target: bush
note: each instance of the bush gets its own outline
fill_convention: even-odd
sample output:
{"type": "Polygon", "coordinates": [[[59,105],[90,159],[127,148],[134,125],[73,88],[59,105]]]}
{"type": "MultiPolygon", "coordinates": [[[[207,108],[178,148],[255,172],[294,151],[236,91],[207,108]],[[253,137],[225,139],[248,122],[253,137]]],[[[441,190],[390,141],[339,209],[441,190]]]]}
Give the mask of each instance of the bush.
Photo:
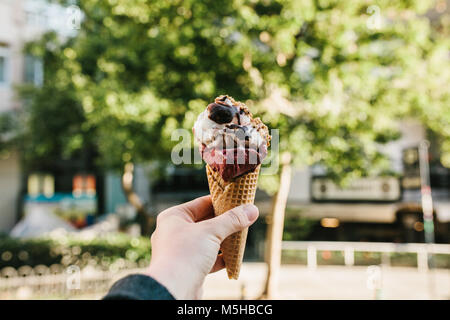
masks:
{"type": "Polygon", "coordinates": [[[29,239],[20,239],[3,236],[0,237],[0,269],[7,267],[19,268],[24,265],[34,267],[38,265],[50,266],[54,264],[60,264],[64,266],[72,265],[76,265],[81,268],[90,265],[103,269],[108,269],[113,263],[118,262],[122,265],[142,265],[149,262],[151,253],[150,240],[145,237],[133,237],[120,233],[91,238],[85,238],[75,235],[70,235],[46,237],[29,239]]]}
{"type": "Polygon", "coordinates": [[[283,240],[288,241],[293,241],[306,240],[311,234],[315,227],[319,224],[319,220],[315,220],[302,217],[297,214],[300,212],[294,210],[288,209],[286,213],[286,217],[284,223],[283,236],[283,240]],[[293,214],[295,213],[298,215],[293,216],[287,214],[293,214]]]}

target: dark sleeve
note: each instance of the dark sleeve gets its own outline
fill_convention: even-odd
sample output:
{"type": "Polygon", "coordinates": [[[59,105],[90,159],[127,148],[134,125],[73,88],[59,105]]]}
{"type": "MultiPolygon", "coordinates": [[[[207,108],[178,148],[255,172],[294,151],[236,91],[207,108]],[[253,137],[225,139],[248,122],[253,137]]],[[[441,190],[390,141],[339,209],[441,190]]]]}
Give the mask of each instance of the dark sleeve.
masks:
{"type": "Polygon", "coordinates": [[[171,293],[161,284],[149,276],[141,274],[133,274],[123,278],[114,283],[107,294],[103,299],[106,300],[175,300],[171,293]]]}

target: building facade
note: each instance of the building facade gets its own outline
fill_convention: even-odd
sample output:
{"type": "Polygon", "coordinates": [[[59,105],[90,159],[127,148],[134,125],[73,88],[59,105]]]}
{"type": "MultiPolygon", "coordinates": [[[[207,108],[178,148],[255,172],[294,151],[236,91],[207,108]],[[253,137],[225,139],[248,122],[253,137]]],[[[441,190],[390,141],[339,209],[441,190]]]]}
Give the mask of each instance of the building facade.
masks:
{"type": "MultiPolygon", "coordinates": [[[[24,41],[23,37],[24,33],[25,19],[25,15],[22,1],[6,0],[0,0],[0,112],[6,112],[19,108],[20,104],[15,97],[14,90],[14,86],[24,81],[24,56],[22,52],[24,41]]],[[[2,154],[0,161],[0,195],[0,232],[8,232],[16,222],[16,214],[19,201],[18,197],[21,177],[20,172],[19,159],[17,153],[12,153],[2,154]]]]}
{"type": "MultiPolygon", "coordinates": [[[[64,27],[66,16],[63,7],[56,4],[50,4],[46,1],[40,0],[0,0],[0,113],[8,112],[16,110],[22,106],[18,98],[17,100],[15,87],[23,83],[31,83],[38,86],[43,82],[44,73],[41,61],[24,53],[24,46],[27,42],[37,38],[44,32],[50,29],[56,30],[64,36],[68,35],[74,31],[64,27]]],[[[0,212],[0,232],[8,232],[17,221],[18,217],[18,206],[20,202],[21,174],[18,153],[13,151],[1,154],[0,159],[0,212]]]]}

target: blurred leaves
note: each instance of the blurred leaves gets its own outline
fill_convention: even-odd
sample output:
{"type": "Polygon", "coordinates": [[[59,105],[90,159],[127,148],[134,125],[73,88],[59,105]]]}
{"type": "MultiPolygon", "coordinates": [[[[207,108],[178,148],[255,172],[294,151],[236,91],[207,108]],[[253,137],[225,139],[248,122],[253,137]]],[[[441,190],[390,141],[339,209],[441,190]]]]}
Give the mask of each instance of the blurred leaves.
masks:
{"type": "Polygon", "coordinates": [[[33,267],[37,265],[41,265],[50,266],[54,264],[60,264],[64,266],[75,265],[80,267],[91,266],[107,270],[116,261],[123,260],[126,262],[137,263],[141,261],[149,262],[151,253],[150,240],[145,237],[133,237],[120,233],[91,237],[85,237],[77,235],[65,235],[51,236],[29,239],[19,239],[6,236],[0,236],[0,269],[4,267],[13,267],[17,268],[21,266],[26,265],[33,267]]]}
{"type": "Polygon", "coordinates": [[[412,116],[443,138],[443,163],[449,165],[450,94],[448,88],[450,77],[448,15],[433,21],[434,25],[423,15],[435,2],[417,0],[377,1],[381,21],[380,28],[371,28],[368,22],[371,17],[368,1],[353,1],[237,0],[228,2],[184,0],[154,1],[111,0],[107,1],[85,0],[77,2],[85,16],[77,37],[62,42],[55,36],[48,35],[28,48],[45,59],[45,84],[22,95],[30,101],[28,146],[29,158],[59,152],[69,155],[87,145],[95,145],[101,165],[121,169],[126,161],[143,162],[150,160],[168,161],[170,150],[176,142],[169,140],[173,128],[184,127],[190,130],[197,114],[217,95],[226,93],[244,102],[272,128],[280,129],[280,151],[289,150],[294,156],[294,162],[300,165],[321,164],[338,178],[355,177],[384,172],[390,166],[375,147],[398,137],[397,120],[412,116]]]}

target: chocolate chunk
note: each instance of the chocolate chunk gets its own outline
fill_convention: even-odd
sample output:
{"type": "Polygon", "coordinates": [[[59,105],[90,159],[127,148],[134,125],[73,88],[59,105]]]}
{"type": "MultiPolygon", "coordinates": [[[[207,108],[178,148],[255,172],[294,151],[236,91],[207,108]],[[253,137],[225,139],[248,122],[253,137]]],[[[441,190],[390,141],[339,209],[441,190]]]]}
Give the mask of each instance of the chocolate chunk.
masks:
{"type": "Polygon", "coordinates": [[[208,105],[209,114],[209,118],[219,124],[230,123],[233,119],[234,116],[236,112],[235,108],[215,103],[212,103],[208,105]]]}
{"type": "Polygon", "coordinates": [[[226,128],[230,129],[234,129],[241,130],[245,133],[248,131],[248,127],[246,126],[240,126],[242,125],[231,123],[233,124],[226,125],[226,128]]]}

